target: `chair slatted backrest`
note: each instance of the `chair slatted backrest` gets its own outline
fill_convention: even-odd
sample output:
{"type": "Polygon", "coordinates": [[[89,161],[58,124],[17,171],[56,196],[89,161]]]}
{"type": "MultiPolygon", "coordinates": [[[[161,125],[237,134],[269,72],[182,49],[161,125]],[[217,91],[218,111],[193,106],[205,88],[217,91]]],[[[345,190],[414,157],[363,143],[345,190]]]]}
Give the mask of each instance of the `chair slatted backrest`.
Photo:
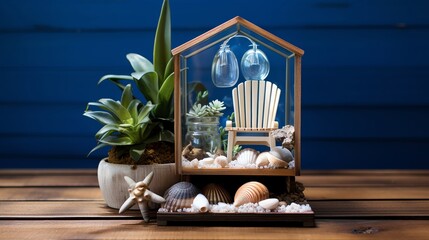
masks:
{"type": "Polygon", "coordinates": [[[274,84],[268,81],[249,80],[241,83],[235,88],[232,91],[233,102],[235,115],[235,126],[239,128],[254,129],[258,129],[273,128],[279,101],[281,90],[274,84]]]}

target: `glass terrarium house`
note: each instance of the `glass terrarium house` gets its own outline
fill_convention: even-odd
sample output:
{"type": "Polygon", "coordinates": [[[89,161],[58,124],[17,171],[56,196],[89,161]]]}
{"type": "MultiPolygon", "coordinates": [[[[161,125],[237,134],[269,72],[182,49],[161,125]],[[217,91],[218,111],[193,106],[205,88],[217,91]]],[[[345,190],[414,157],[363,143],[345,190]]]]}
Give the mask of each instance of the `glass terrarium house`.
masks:
{"type": "Polygon", "coordinates": [[[305,51],[240,17],[236,17],[224,23],[172,50],[175,66],[175,88],[174,92],[175,118],[175,158],[178,173],[184,175],[238,175],[261,176],[296,176],[300,174],[301,150],[300,142],[301,122],[301,59],[305,51]],[[271,158],[286,156],[286,160],[278,165],[271,158]],[[289,141],[285,146],[286,136],[279,137],[279,133],[289,134],[289,141]],[[263,152],[267,159],[262,159],[263,152]]]}

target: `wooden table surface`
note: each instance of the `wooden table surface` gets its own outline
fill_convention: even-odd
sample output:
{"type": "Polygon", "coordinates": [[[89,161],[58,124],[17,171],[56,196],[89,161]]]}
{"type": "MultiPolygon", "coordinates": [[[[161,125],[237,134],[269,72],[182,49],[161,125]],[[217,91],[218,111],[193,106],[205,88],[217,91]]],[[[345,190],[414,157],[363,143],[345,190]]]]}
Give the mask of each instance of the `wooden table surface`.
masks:
{"type": "Polygon", "coordinates": [[[130,212],[124,215],[119,215],[116,210],[106,207],[98,187],[96,170],[0,170],[0,239],[414,239],[429,239],[429,170],[405,171],[392,170],[305,171],[296,179],[306,186],[305,193],[316,215],[316,227],[310,228],[297,227],[237,226],[232,227],[218,226],[157,226],[156,222],[144,223],[138,211],[130,212]]]}

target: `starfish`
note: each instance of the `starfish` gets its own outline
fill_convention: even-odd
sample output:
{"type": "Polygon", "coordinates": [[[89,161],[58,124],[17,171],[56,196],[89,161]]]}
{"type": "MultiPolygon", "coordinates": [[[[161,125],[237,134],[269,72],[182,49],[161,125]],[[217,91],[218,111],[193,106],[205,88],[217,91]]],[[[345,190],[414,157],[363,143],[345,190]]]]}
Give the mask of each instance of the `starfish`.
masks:
{"type": "Polygon", "coordinates": [[[128,183],[129,187],[128,191],[130,194],[129,198],[124,202],[119,211],[119,214],[123,213],[137,203],[139,207],[140,211],[145,222],[149,222],[149,211],[148,202],[150,201],[161,204],[167,201],[162,197],[149,190],[149,186],[152,180],[153,176],[153,171],[141,181],[136,183],[134,180],[127,176],[124,176],[125,181],[128,183]]]}

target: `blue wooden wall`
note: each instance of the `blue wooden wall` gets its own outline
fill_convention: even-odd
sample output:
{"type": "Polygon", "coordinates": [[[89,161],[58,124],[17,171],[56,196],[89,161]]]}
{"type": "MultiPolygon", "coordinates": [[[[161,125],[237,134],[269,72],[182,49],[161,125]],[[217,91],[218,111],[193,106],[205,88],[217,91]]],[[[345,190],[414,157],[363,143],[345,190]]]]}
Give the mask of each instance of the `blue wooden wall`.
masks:
{"type": "MultiPolygon", "coordinates": [[[[429,2],[424,0],[268,0],[261,1],[239,0],[230,1],[170,0],[172,15],[172,46],[177,46],[235,16],[239,15],[305,50],[303,62],[302,111],[302,169],[368,168],[429,168],[427,153],[429,146],[429,25],[429,2]]],[[[153,37],[162,0],[20,0],[2,0],[0,4],[0,168],[30,168],[95,167],[106,152],[101,151],[87,158],[86,154],[96,144],[93,135],[100,125],[82,116],[86,103],[104,97],[119,98],[119,91],[109,84],[96,85],[98,78],[108,73],[131,73],[125,54],[135,52],[151,58],[153,37]]]]}

